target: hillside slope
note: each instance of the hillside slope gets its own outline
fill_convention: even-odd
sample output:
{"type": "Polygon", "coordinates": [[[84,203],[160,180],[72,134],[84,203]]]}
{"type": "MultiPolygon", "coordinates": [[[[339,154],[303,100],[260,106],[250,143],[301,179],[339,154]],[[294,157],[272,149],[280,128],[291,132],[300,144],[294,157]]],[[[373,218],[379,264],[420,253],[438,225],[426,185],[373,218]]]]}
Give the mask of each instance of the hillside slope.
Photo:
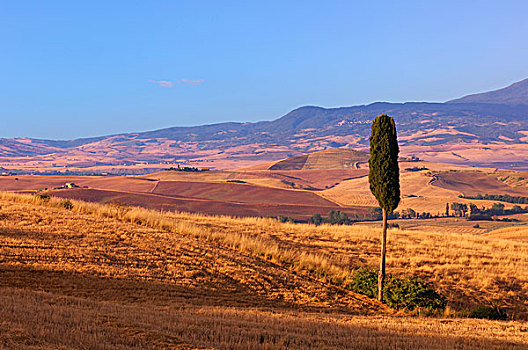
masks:
{"type": "Polygon", "coordinates": [[[300,156],[290,158],[277,162],[268,168],[271,170],[298,170],[321,169],[357,169],[357,163],[368,161],[369,156],[368,153],[347,149],[329,149],[321,151],[314,152],[300,156]]]}
{"type": "MultiPolygon", "coordinates": [[[[0,345],[7,348],[60,349],[80,348],[137,349],[173,348],[177,349],[216,348],[249,349],[276,349],[365,348],[376,344],[374,349],[440,349],[460,347],[475,349],[520,349],[528,345],[525,335],[526,322],[499,322],[458,319],[427,319],[404,316],[392,317],[393,311],[376,302],[323,281],[313,272],[325,270],[329,277],[351,266],[360,266],[376,258],[378,243],[372,240],[372,231],[359,228],[278,224],[276,221],[161,213],[128,208],[73,202],[73,209],[67,211],[58,200],[40,201],[36,197],[1,194],[2,215],[0,223],[0,265],[2,269],[0,301],[0,345]]],[[[461,239],[439,241],[436,233],[390,232],[393,236],[388,262],[391,272],[414,271],[433,278],[436,286],[453,292],[448,297],[458,299],[458,306],[505,292],[499,282],[501,276],[520,264],[526,264],[526,245],[465,236],[461,239]],[[476,264],[463,263],[461,251],[476,264]],[[448,266],[435,255],[442,256],[452,262],[448,266]],[[466,279],[456,277],[461,273],[466,279]]],[[[525,269],[515,275],[515,285],[526,288],[525,269]]],[[[507,299],[511,308],[520,307],[525,300],[522,293],[519,299],[507,299]]]]}
{"type": "Polygon", "coordinates": [[[528,79],[526,79],[510,85],[510,86],[497,90],[465,96],[461,98],[449,101],[448,103],[482,103],[505,104],[528,104],[528,79]]]}

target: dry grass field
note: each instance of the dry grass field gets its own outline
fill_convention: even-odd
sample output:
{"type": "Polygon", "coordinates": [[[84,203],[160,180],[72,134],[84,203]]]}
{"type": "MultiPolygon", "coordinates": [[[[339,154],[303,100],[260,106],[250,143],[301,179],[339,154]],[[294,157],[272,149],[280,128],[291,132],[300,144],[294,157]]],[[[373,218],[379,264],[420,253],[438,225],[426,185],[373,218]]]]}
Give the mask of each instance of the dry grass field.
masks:
{"type": "MultiPolygon", "coordinates": [[[[429,212],[434,215],[444,213],[446,203],[458,202],[465,204],[473,203],[480,207],[484,206],[489,208],[497,201],[464,199],[458,196],[463,195],[492,194],[509,194],[515,196],[528,196],[528,187],[524,185],[522,172],[498,171],[482,168],[457,167],[444,164],[426,162],[406,163],[400,163],[400,183],[402,195],[402,199],[397,210],[400,211],[407,208],[411,208],[419,212],[429,212]],[[420,171],[405,171],[405,169],[413,167],[424,167],[428,170],[420,171]]],[[[343,205],[376,206],[377,202],[370,192],[367,176],[342,181],[334,187],[318,193],[324,197],[343,205]]],[[[510,203],[503,203],[507,209],[515,205],[510,203]]]]}
{"type": "Polygon", "coordinates": [[[528,226],[522,226],[506,227],[491,231],[484,234],[485,237],[508,240],[518,241],[526,243],[528,242],[528,226]]]}
{"type": "Polygon", "coordinates": [[[341,288],[340,284],[357,267],[376,264],[378,259],[379,230],[373,227],[283,224],[271,219],[244,218],[150,211],[146,209],[72,201],[73,209],[63,208],[63,199],[42,200],[35,196],[1,193],[0,202],[0,348],[11,349],[157,349],[161,348],[182,349],[342,349],[528,349],[528,243],[515,240],[445,232],[393,230],[389,231],[388,271],[397,275],[409,274],[425,278],[449,298],[449,307],[444,317],[429,318],[399,313],[375,301],[341,288]],[[495,302],[507,310],[510,321],[486,321],[453,317],[457,311],[495,302]]]}

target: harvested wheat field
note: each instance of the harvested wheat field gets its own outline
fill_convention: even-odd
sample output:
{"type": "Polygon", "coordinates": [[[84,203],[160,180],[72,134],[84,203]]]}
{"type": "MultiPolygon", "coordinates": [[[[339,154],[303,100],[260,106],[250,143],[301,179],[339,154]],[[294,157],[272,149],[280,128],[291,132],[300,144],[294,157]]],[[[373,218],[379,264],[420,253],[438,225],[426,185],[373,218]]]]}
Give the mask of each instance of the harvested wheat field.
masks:
{"type": "Polygon", "coordinates": [[[377,262],[379,233],[375,229],[356,226],[313,226],[301,224],[281,224],[275,220],[160,212],[137,208],[72,201],[73,207],[65,208],[63,199],[2,193],[0,199],[0,349],[76,349],[80,348],[129,349],[342,349],[522,349],[528,347],[527,297],[528,279],[528,243],[468,235],[391,230],[387,269],[394,274],[409,273],[426,278],[448,296],[450,310],[441,318],[410,316],[340,287],[354,268],[377,262]],[[510,321],[489,321],[450,317],[454,312],[488,300],[501,300],[510,317],[510,321]]]}
{"type": "MultiPolygon", "coordinates": [[[[398,211],[408,208],[421,212],[429,212],[433,214],[439,214],[445,212],[446,203],[458,202],[466,204],[475,203],[479,206],[491,207],[497,201],[487,200],[476,200],[460,198],[459,195],[478,194],[497,194],[528,195],[528,191],[520,187],[514,188],[505,184],[497,179],[500,175],[493,175],[475,170],[470,171],[448,172],[430,172],[426,171],[416,172],[407,172],[403,171],[400,175],[400,180],[402,199],[398,207],[398,211]]],[[[334,187],[317,193],[328,199],[347,206],[355,205],[360,206],[377,206],[377,202],[369,190],[368,176],[341,181],[334,187]]],[[[511,208],[514,204],[504,203],[506,208],[511,208]]]]}
{"type": "MultiPolygon", "coordinates": [[[[286,178],[292,181],[293,177],[274,173],[256,174],[247,175],[257,184],[250,184],[243,180],[236,180],[236,177],[244,177],[245,173],[231,172],[209,172],[189,173],[172,171],[155,174],[151,177],[131,177],[119,176],[113,177],[89,176],[37,176],[29,175],[0,177],[0,190],[22,192],[45,192],[60,197],[103,203],[119,202],[123,204],[163,210],[195,212],[213,215],[248,216],[283,216],[305,221],[316,213],[327,213],[333,210],[339,210],[353,216],[365,216],[369,208],[357,206],[342,206],[330,200],[321,197],[314,192],[291,187],[292,182],[282,182],[286,178]],[[284,187],[270,185],[270,180],[277,181],[284,187]],[[64,188],[67,183],[74,184],[73,188],[64,188]],[[162,178],[166,177],[174,180],[157,180],[158,177],[162,178]],[[226,181],[238,181],[243,183],[235,183],[226,181]]],[[[329,177],[330,181],[354,176],[354,170],[337,169],[334,177],[329,177]]],[[[298,186],[310,186],[311,182],[295,177],[298,186]]],[[[315,169],[316,175],[312,174],[312,179],[321,175],[321,171],[315,169]]]]}

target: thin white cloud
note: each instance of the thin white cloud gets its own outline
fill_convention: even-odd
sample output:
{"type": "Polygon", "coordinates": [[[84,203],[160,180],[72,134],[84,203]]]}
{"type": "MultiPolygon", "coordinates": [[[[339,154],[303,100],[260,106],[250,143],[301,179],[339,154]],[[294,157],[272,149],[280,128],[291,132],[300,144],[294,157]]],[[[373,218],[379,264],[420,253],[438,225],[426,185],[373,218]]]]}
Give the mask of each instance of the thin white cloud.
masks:
{"type": "Polygon", "coordinates": [[[161,87],[170,88],[174,87],[176,84],[181,83],[189,84],[194,85],[198,85],[204,83],[205,79],[193,79],[181,78],[181,79],[177,81],[161,80],[148,80],[148,82],[155,84],[161,87]]]}
{"type": "Polygon", "coordinates": [[[198,85],[203,83],[204,81],[204,79],[199,79],[195,80],[183,78],[179,80],[181,81],[181,82],[190,84],[194,85],[198,85]]]}
{"type": "Polygon", "coordinates": [[[150,83],[156,84],[161,87],[172,88],[174,86],[174,82],[163,80],[149,80],[150,83]]]}

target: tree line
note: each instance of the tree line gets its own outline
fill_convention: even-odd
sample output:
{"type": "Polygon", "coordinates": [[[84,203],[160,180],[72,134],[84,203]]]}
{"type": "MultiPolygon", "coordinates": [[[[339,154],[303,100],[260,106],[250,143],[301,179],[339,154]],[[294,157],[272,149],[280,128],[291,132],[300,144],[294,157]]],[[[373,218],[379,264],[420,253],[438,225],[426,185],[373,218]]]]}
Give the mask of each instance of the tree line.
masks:
{"type": "Polygon", "coordinates": [[[473,196],[468,196],[460,195],[459,198],[469,199],[482,200],[493,200],[517,204],[528,204],[528,197],[518,196],[511,196],[507,194],[503,195],[477,194],[479,195],[473,196]]]}
{"type": "Polygon", "coordinates": [[[502,203],[493,203],[491,208],[482,207],[480,208],[476,205],[472,203],[467,204],[457,203],[459,202],[454,202],[449,205],[449,203],[446,204],[446,216],[451,216],[466,217],[470,220],[491,220],[492,216],[510,215],[515,214],[524,213],[528,213],[528,206],[522,207],[518,205],[513,206],[511,209],[505,209],[505,205],[502,203]]]}

